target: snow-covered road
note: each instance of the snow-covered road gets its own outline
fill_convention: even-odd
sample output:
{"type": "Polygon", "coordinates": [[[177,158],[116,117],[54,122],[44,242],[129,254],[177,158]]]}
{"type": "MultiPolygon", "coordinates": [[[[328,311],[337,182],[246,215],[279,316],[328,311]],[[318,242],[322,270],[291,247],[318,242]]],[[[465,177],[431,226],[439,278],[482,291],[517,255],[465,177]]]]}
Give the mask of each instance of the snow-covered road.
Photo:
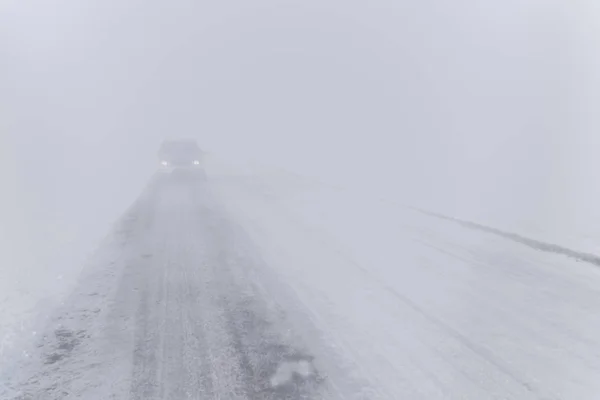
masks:
{"type": "Polygon", "coordinates": [[[600,394],[600,272],[596,266],[561,255],[541,251],[499,236],[468,228],[454,222],[432,217],[381,201],[358,190],[341,190],[280,173],[259,170],[240,178],[225,171],[215,189],[229,210],[250,234],[270,265],[276,265],[286,281],[294,282],[294,289],[335,346],[341,349],[377,391],[371,398],[394,399],[597,399],[600,394]]]}
{"type": "Polygon", "coordinates": [[[343,398],[325,379],[302,337],[292,329],[288,320],[293,311],[281,309],[274,293],[284,291],[278,281],[268,278],[269,273],[241,231],[227,221],[205,186],[183,182],[155,184],[125,219],[118,233],[123,239],[106,249],[104,261],[91,266],[73,294],[54,318],[39,346],[39,354],[21,363],[10,384],[12,389],[2,394],[17,399],[189,399],[219,398],[228,399],[300,399],[343,398]]]}
{"type": "Polygon", "coordinates": [[[591,400],[600,396],[600,272],[595,266],[555,254],[541,252],[518,243],[451,222],[322,187],[288,176],[238,175],[220,171],[205,185],[153,184],[121,221],[113,237],[86,270],[75,292],[56,313],[32,356],[3,371],[10,389],[0,390],[1,399],[428,399],[556,399],[591,400]]]}

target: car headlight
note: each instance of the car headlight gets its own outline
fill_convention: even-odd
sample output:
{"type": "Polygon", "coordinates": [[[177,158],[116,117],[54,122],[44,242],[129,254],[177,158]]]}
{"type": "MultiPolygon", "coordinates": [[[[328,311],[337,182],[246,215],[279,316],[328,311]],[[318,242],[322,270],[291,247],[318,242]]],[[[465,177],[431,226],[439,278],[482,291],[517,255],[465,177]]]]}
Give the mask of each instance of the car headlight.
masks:
{"type": "Polygon", "coordinates": [[[167,161],[163,161],[162,160],[161,165],[166,166],[168,166],[169,163],[167,161]]]}
{"type": "Polygon", "coordinates": [[[192,162],[194,163],[192,164],[196,165],[200,165],[200,161],[196,160],[192,162]]]}

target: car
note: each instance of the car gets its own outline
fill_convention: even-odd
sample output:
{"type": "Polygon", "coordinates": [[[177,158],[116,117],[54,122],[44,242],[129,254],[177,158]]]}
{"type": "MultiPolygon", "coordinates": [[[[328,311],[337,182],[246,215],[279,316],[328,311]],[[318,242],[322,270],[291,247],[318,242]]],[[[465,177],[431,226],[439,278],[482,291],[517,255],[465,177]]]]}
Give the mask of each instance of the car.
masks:
{"type": "Polygon", "coordinates": [[[191,139],[182,139],[178,140],[167,140],[162,143],[158,152],[159,166],[159,172],[165,175],[188,176],[205,177],[203,161],[204,152],[200,148],[195,140],[191,139]]]}

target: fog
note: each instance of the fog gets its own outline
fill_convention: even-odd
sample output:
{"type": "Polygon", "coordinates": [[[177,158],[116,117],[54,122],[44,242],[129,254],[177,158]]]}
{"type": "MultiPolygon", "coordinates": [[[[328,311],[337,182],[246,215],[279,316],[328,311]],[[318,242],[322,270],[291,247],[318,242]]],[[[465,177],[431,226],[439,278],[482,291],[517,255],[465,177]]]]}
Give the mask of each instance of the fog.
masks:
{"type": "Polygon", "coordinates": [[[598,215],[597,162],[597,78],[598,62],[596,22],[600,12],[593,2],[514,0],[499,2],[461,1],[266,1],[177,2],[139,1],[12,0],[0,5],[0,73],[2,210],[1,241],[3,271],[60,271],[56,263],[68,256],[76,264],[140,192],[155,169],[156,148],[164,137],[195,137],[204,149],[225,158],[252,160],[434,210],[476,220],[556,229],[587,229],[598,215]]]}

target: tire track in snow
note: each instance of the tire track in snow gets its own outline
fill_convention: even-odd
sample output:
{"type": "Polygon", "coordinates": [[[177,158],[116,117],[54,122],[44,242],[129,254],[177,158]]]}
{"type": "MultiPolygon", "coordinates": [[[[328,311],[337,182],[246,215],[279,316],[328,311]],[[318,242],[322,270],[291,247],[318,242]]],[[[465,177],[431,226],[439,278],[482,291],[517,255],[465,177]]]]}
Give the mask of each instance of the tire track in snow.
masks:
{"type": "Polygon", "coordinates": [[[248,282],[238,278],[250,261],[237,258],[235,240],[227,226],[229,222],[218,215],[220,211],[207,207],[207,200],[197,197],[208,193],[184,190],[160,206],[158,212],[162,213],[155,240],[164,242],[163,256],[157,256],[143,278],[150,282],[147,286],[148,294],[143,296],[138,313],[139,334],[136,339],[135,368],[131,392],[135,399],[179,398],[223,398],[244,400],[307,399],[318,399],[318,384],[309,378],[315,374],[301,369],[287,371],[286,382],[273,389],[271,380],[281,365],[296,365],[285,361],[296,357],[297,365],[303,366],[302,360],[312,361],[311,357],[297,350],[280,335],[286,327],[272,325],[274,320],[260,316],[267,309],[259,304],[265,299],[242,295],[251,289],[248,282]],[[163,304],[165,311],[161,316],[155,304],[163,304]]]}
{"type": "MultiPolygon", "coordinates": [[[[57,344],[70,352],[62,359],[51,364],[31,365],[32,378],[21,384],[15,399],[70,398],[92,400],[218,398],[246,400],[303,399],[320,399],[319,385],[309,379],[295,379],[307,373],[301,369],[287,371],[286,384],[272,390],[271,379],[287,356],[294,354],[302,360],[312,357],[287,336],[288,327],[284,321],[268,313],[274,311],[265,305],[270,300],[260,297],[265,294],[243,279],[243,272],[255,267],[239,253],[227,221],[209,199],[206,190],[182,190],[153,187],[150,202],[137,209],[137,219],[119,244],[127,256],[109,265],[94,265],[94,272],[102,281],[86,280],[64,306],[73,325],[71,331],[57,330],[57,344]],[[90,327],[90,336],[74,337],[79,326],[90,327]],[[104,308],[98,312],[80,307],[97,302],[104,308]],[[82,304],[80,293],[93,299],[82,304]]],[[[53,337],[56,327],[50,326],[46,336],[53,337]]],[[[262,273],[268,273],[268,268],[261,268],[262,273]]]]}

